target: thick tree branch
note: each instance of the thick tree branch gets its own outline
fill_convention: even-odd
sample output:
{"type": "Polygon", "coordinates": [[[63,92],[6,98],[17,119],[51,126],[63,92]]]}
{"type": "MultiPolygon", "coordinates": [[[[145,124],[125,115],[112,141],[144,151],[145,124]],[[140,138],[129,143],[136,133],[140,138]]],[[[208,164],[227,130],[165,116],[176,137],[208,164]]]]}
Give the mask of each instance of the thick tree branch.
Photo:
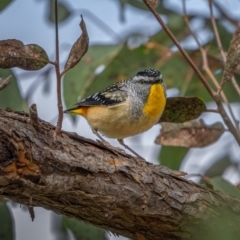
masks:
{"type": "Polygon", "coordinates": [[[201,239],[221,239],[222,235],[218,238],[210,234],[222,233],[226,229],[238,237],[240,233],[240,201],[223,193],[209,189],[186,180],[181,172],[176,172],[164,167],[151,164],[137,158],[132,157],[114,148],[108,150],[94,141],[78,138],[72,134],[63,132],[59,135],[54,134],[55,127],[39,119],[38,125],[41,129],[34,127],[33,120],[27,114],[0,110],[0,195],[22,204],[44,207],[57,213],[83,220],[135,240],[139,234],[150,240],[159,239],[189,239],[194,240],[201,239]]]}

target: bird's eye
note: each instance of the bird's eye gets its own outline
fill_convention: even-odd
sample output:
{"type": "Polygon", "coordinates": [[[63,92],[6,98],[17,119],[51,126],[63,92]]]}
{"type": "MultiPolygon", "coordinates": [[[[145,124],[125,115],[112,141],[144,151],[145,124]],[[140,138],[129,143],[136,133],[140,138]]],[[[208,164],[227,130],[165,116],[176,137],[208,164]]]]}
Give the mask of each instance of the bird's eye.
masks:
{"type": "Polygon", "coordinates": [[[142,80],[140,80],[140,84],[144,84],[144,81],[142,80]]]}

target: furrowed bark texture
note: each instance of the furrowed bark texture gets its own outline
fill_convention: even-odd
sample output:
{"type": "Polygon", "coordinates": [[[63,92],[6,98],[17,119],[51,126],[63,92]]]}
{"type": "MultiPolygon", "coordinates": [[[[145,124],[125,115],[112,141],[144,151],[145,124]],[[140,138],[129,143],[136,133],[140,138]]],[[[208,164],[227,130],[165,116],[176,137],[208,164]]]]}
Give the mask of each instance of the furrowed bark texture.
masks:
{"type": "Polygon", "coordinates": [[[35,115],[30,113],[31,117],[25,113],[0,110],[0,195],[19,203],[34,206],[40,206],[66,216],[77,218],[133,239],[172,239],[220,239],[226,231],[222,232],[224,228],[234,236],[240,236],[240,201],[232,197],[196,184],[183,178],[180,172],[171,171],[167,168],[151,164],[123,153],[114,148],[108,149],[95,142],[80,137],[76,139],[73,134],[64,132],[59,136],[54,134],[55,127],[43,121],[37,119],[35,115]],[[216,238],[216,233],[221,233],[220,237],[216,238]]]}

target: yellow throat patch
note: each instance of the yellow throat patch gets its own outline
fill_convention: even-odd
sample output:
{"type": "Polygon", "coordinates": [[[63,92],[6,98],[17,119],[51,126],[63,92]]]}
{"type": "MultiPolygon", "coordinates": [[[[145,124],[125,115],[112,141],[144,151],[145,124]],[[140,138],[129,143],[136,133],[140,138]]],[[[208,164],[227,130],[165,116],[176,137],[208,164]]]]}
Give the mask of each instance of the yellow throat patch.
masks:
{"type": "Polygon", "coordinates": [[[143,109],[143,111],[147,116],[155,118],[161,115],[165,107],[166,101],[166,97],[164,91],[165,91],[163,85],[159,83],[160,84],[153,84],[150,89],[146,104],[143,109]]]}

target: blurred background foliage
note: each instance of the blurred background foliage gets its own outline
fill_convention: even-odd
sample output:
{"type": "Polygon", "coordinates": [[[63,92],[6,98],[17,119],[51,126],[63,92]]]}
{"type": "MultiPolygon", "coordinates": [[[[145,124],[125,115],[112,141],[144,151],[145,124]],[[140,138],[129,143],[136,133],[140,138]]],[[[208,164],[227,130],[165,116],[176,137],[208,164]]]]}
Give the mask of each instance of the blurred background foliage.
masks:
{"type": "MultiPolygon", "coordinates": [[[[116,33],[112,28],[110,19],[107,25],[99,21],[101,30],[112,36],[113,41],[107,45],[98,43],[90,45],[88,52],[77,65],[66,73],[63,79],[63,96],[67,109],[79,100],[117,81],[133,76],[140,70],[147,68],[160,69],[168,89],[177,89],[175,96],[196,96],[200,98],[207,104],[213,100],[186,61],[163,30],[159,30],[152,35],[147,35],[145,29],[127,29],[125,34],[116,33]]],[[[34,94],[41,81],[45,81],[44,93],[51,94],[50,86],[48,82],[55,70],[52,66],[47,66],[39,72],[34,73],[38,79],[27,90],[25,96],[21,96],[18,81],[18,76],[11,69],[0,69],[0,77],[4,78],[12,74],[11,84],[0,92],[0,107],[27,111],[29,96],[34,94]]],[[[239,189],[232,184],[232,179],[221,178],[229,169],[239,173],[239,164],[240,158],[236,159],[227,149],[224,156],[214,156],[214,151],[223,147],[216,142],[206,149],[214,160],[213,165],[206,163],[202,174],[205,180],[216,189],[227,193],[240,199],[239,189]]],[[[216,79],[220,82],[224,66],[213,32],[209,12],[195,11],[188,11],[188,15],[193,31],[199,39],[200,43],[207,52],[208,65],[216,79]]],[[[160,0],[156,9],[164,18],[168,26],[206,78],[209,78],[202,69],[203,62],[201,53],[186,25],[181,7],[171,8],[167,5],[167,0],[160,0]]],[[[59,226],[54,228],[58,233],[59,239],[109,239],[103,230],[75,220],[62,217],[59,226]],[[67,234],[68,229],[73,235],[67,234]]],[[[233,33],[240,22],[239,15],[234,15],[221,4],[225,1],[213,1],[216,23],[224,51],[227,52],[233,33]]],[[[185,147],[161,146],[159,150],[159,163],[176,170],[180,169],[190,149],[185,147]]],[[[0,207],[0,239],[14,239],[15,231],[12,216],[5,202],[1,200],[0,207]]],[[[123,24],[125,20],[125,9],[130,6],[132,10],[136,9],[144,12],[148,10],[142,1],[134,0],[116,0],[119,10],[118,18],[123,24]]],[[[58,1],[60,28],[74,17],[78,17],[69,5],[67,0],[58,1]]],[[[239,96],[230,82],[224,86],[224,92],[230,104],[235,103],[239,107],[239,96]]],[[[54,28],[54,12],[53,1],[49,0],[46,3],[46,14],[41,18],[54,28]]],[[[7,11],[8,6],[15,3],[14,1],[2,0],[0,4],[0,11],[7,11]]],[[[90,16],[96,21],[97,17],[92,14],[90,9],[82,11],[90,16]]],[[[230,146],[235,140],[228,135],[225,139],[230,146]]],[[[240,72],[236,71],[234,76],[240,86],[240,72]]],[[[206,0],[197,0],[196,4],[205,4],[206,0]]],[[[209,84],[216,89],[213,83],[209,79],[209,84]]],[[[196,176],[200,176],[198,170],[196,169],[196,176]]],[[[187,8],[190,1],[186,1],[187,8]]],[[[215,114],[211,113],[213,119],[215,114]]],[[[151,139],[152,143],[154,144],[154,139],[151,139]]],[[[202,118],[208,115],[203,114],[202,118]]],[[[239,180],[239,175],[235,182],[239,180]]],[[[202,180],[198,177],[197,181],[202,180]]]]}

